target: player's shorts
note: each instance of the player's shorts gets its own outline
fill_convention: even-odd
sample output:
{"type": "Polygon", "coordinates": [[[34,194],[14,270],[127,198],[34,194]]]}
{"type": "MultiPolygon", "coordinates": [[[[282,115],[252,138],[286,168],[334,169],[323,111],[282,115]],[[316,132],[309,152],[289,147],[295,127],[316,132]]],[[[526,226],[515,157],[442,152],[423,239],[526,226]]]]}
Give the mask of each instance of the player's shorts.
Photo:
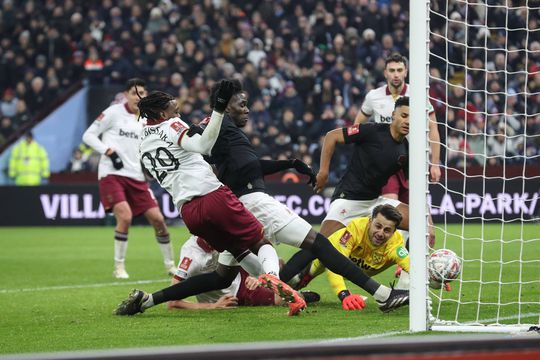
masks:
{"type": "Polygon", "coordinates": [[[125,200],[129,205],[133,215],[136,216],[144,213],[150,209],[158,206],[153,193],[146,182],[132,179],[127,177],[116,175],[107,175],[107,176],[99,180],[99,190],[101,202],[106,211],[112,211],[114,205],[125,200]]]}
{"type": "Polygon", "coordinates": [[[181,209],[181,214],[184,222],[191,233],[203,238],[215,249],[220,252],[227,250],[236,256],[248,249],[263,238],[263,226],[246,208],[230,190],[228,187],[222,186],[216,190],[200,197],[195,197],[191,201],[184,203],[181,209]]]}
{"type": "Polygon", "coordinates": [[[249,211],[263,224],[264,228],[265,238],[275,244],[284,243],[295,247],[299,247],[311,229],[311,225],[286,206],[266,193],[260,192],[254,192],[240,197],[240,199],[249,211]]]}
{"type": "Polygon", "coordinates": [[[245,280],[249,275],[245,270],[241,269],[240,272],[241,277],[241,281],[240,286],[237,292],[236,296],[238,300],[238,305],[245,306],[263,306],[274,305],[275,301],[275,296],[273,291],[267,288],[263,287],[259,287],[253,290],[249,290],[245,285],[245,280]]]}
{"type": "Polygon", "coordinates": [[[382,188],[381,193],[382,195],[387,194],[393,194],[397,195],[399,200],[403,203],[408,204],[409,202],[409,183],[402,168],[397,173],[391,176],[388,180],[387,184],[382,188]]]}
{"type": "Polygon", "coordinates": [[[390,199],[379,196],[378,198],[371,200],[359,200],[337,199],[331,202],[330,207],[326,216],[323,221],[331,220],[341,222],[345,227],[354,219],[361,217],[367,217],[371,216],[373,208],[379,205],[385,204],[389,204],[395,207],[402,203],[398,200],[390,199]]]}

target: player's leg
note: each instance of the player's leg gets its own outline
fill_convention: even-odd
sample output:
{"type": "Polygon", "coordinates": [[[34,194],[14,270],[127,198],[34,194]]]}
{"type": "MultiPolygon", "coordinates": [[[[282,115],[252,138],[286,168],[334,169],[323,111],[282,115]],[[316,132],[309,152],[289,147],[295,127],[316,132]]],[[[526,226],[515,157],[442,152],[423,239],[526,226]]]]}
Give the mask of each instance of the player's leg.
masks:
{"type": "Polygon", "coordinates": [[[165,268],[169,275],[173,276],[176,269],[174,262],[173,251],[169,233],[168,229],[163,216],[161,212],[158,207],[153,207],[148,209],[144,214],[150,224],[154,227],[156,240],[160,248],[161,252],[163,256],[163,260],[165,268]]]}
{"type": "Polygon", "coordinates": [[[141,290],[135,290],[116,308],[115,315],[133,315],[140,312],[144,312],[147,309],[165,302],[183,299],[187,297],[214,290],[217,290],[229,287],[237,275],[239,270],[239,266],[229,267],[218,263],[218,268],[214,271],[210,273],[194,276],[151,294],[145,292],[141,290]]]}
{"type": "Polygon", "coordinates": [[[129,276],[125,269],[125,261],[128,245],[128,233],[129,227],[132,221],[132,213],[128,203],[126,201],[122,201],[115,204],[112,210],[116,220],[114,239],[114,257],[115,265],[113,274],[116,278],[123,279],[129,278],[129,276]]]}
{"type": "Polygon", "coordinates": [[[174,258],[168,229],[163,216],[159,209],[158,204],[151,190],[146,182],[129,179],[125,179],[126,198],[135,216],[143,214],[155,231],[155,237],[163,257],[164,266],[169,275],[173,275],[175,270],[174,258]]]}

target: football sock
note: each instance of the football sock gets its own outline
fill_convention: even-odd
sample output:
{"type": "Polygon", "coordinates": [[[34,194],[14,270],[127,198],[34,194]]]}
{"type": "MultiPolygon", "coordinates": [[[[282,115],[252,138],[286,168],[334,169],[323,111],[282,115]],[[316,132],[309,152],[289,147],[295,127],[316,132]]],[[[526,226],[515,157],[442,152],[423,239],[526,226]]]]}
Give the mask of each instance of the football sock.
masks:
{"type": "Polygon", "coordinates": [[[173,252],[172,248],[172,244],[170,241],[170,237],[169,234],[162,236],[155,236],[163,256],[164,263],[166,268],[170,268],[170,267],[174,266],[173,252]]]}
{"type": "Polygon", "coordinates": [[[156,305],[173,300],[179,300],[208,291],[222,289],[230,286],[236,276],[228,278],[220,276],[216,271],[212,272],[191,277],[167,288],[158,291],[152,294],[153,304],[156,305]]]}
{"type": "Polygon", "coordinates": [[[252,276],[257,277],[262,273],[262,267],[258,257],[251,252],[252,251],[248,251],[236,258],[241,267],[246,271],[252,276]]]}
{"type": "Polygon", "coordinates": [[[299,273],[307,266],[316,258],[314,254],[310,251],[306,250],[300,250],[292,256],[290,260],[285,264],[280,273],[280,279],[286,283],[290,281],[295,275],[299,273]]]}
{"type": "Polygon", "coordinates": [[[409,273],[408,273],[404,270],[402,270],[398,281],[395,287],[397,289],[407,289],[409,288],[410,278],[409,273]]]}
{"type": "Polygon", "coordinates": [[[275,276],[279,277],[279,258],[274,247],[269,244],[263,244],[259,249],[257,255],[262,267],[262,272],[267,274],[271,274],[275,276]]]}
{"type": "Polygon", "coordinates": [[[320,261],[326,268],[335,273],[340,275],[349,280],[369,293],[369,294],[374,295],[377,290],[381,285],[367,275],[358,267],[336,249],[333,246],[328,239],[318,232],[314,242],[310,250],[320,261]]]}
{"type": "Polygon", "coordinates": [[[391,289],[383,285],[379,285],[381,286],[376,290],[374,294],[372,294],[375,299],[375,300],[383,302],[387,300],[389,298],[391,291],[391,289]]]}
{"type": "Polygon", "coordinates": [[[114,254],[114,258],[115,262],[124,262],[126,257],[128,242],[128,233],[124,233],[117,231],[115,231],[114,240],[115,238],[114,254]]]}

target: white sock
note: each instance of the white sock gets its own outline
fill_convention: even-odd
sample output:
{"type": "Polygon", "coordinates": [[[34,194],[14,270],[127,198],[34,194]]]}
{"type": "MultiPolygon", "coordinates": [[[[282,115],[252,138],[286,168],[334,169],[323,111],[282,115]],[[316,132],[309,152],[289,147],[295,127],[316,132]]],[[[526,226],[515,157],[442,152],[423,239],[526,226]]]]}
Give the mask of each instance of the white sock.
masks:
{"type": "Polygon", "coordinates": [[[148,298],[142,302],[144,303],[141,304],[141,308],[144,310],[149,308],[153,306],[154,306],[153,298],[152,294],[148,294],[148,298]]]}
{"type": "Polygon", "coordinates": [[[127,251],[128,243],[127,241],[114,240],[114,259],[116,263],[124,263],[125,261],[127,251]]]}
{"type": "Polygon", "coordinates": [[[381,285],[376,291],[374,295],[373,296],[377,302],[378,301],[383,302],[387,300],[390,295],[391,291],[391,289],[390,288],[383,285],[381,285]]]}
{"type": "Polygon", "coordinates": [[[258,257],[252,253],[250,251],[247,256],[246,256],[240,261],[239,262],[240,266],[251,275],[255,277],[257,277],[261,274],[263,273],[261,264],[258,257]]]}
{"type": "Polygon", "coordinates": [[[266,245],[261,246],[259,250],[257,255],[261,264],[263,273],[270,274],[279,277],[279,269],[280,271],[279,262],[279,258],[273,246],[269,244],[264,244],[266,245]]]}
{"type": "Polygon", "coordinates": [[[165,266],[168,269],[176,264],[174,264],[173,255],[172,244],[173,243],[169,242],[167,243],[158,243],[159,246],[162,253],[165,266]]]}
{"type": "Polygon", "coordinates": [[[398,281],[395,287],[397,289],[407,289],[409,288],[410,278],[409,273],[405,272],[407,271],[402,270],[398,281]]]}

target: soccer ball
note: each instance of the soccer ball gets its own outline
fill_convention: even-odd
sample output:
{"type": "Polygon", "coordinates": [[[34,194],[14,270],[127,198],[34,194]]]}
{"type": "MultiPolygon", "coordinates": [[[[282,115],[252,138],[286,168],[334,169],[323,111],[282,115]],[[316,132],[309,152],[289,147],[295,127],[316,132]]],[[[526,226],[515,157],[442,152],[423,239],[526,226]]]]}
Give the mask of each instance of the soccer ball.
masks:
{"type": "Polygon", "coordinates": [[[448,249],[440,249],[433,252],[430,256],[428,262],[428,270],[430,287],[437,289],[441,288],[443,284],[451,281],[457,279],[461,271],[461,261],[453,251],[448,249]]]}

